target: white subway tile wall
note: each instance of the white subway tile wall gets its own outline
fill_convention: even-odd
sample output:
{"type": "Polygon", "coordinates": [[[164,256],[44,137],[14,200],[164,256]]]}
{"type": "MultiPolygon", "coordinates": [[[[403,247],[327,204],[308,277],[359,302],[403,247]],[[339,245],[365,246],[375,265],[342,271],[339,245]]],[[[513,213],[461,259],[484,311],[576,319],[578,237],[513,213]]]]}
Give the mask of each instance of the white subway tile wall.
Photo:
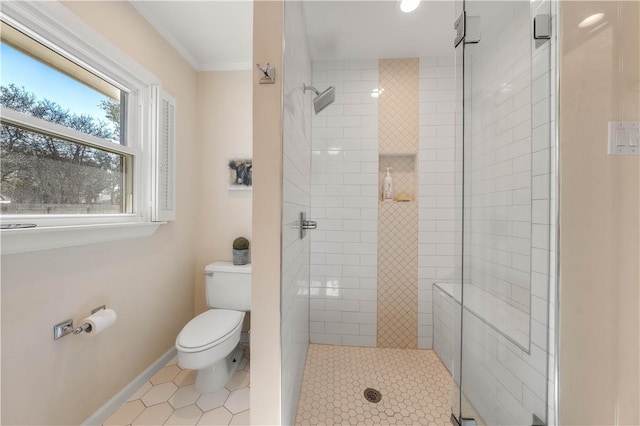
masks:
{"type": "MultiPolygon", "coordinates": [[[[311,213],[320,225],[311,238],[311,341],[315,343],[376,345],[374,330],[376,314],[377,204],[378,193],[377,98],[370,95],[378,86],[378,60],[365,61],[325,61],[313,63],[313,83],[321,90],[330,85],[336,85],[336,102],[313,118],[311,213]],[[358,334],[352,326],[341,329],[326,327],[327,320],[337,324],[359,324],[358,334]],[[357,313],[368,313],[371,323],[361,323],[357,313]]],[[[454,137],[455,79],[453,57],[420,58],[419,103],[419,173],[418,348],[432,348],[433,334],[431,285],[435,281],[454,280],[455,272],[454,137]]]]}
{"type": "Polygon", "coordinates": [[[329,86],[336,86],[335,102],[312,119],[311,218],[318,221],[318,229],[311,233],[310,341],[314,343],[376,347],[377,255],[378,127],[378,101],[372,94],[378,87],[378,59],[370,60],[313,61],[312,83],[320,92],[329,86]]]}
{"type": "Polygon", "coordinates": [[[526,313],[530,311],[531,220],[549,214],[543,203],[531,200],[532,164],[531,134],[532,122],[531,67],[531,37],[529,21],[529,4],[524,2],[510,2],[503,4],[485,7],[486,19],[492,19],[493,25],[483,23],[482,43],[471,45],[472,54],[467,55],[471,65],[470,94],[470,136],[466,142],[467,166],[470,189],[465,201],[470,205],[470,231],[467,235],[471,253],[470,272],[471,284],[483,289],[526,313]]]}
{"type": "MultiPolygon", "coordinates": [[[[460,306],[451,295],[443,290],[437,283],[432,286],[433,294],[433,338],[433,348],[436,353],[450,372],[459,372],[460,358],[459,350],[455,350],[454,344],[459,338],[459,331],[454,328],[459,327],[460,321],[460,306]]],[[[460,381],[456,379],[456,382],[460,381]]]]}
{"type": "MultiPolygon", "coordinates": [[[[533,413],[542,418],[545,414],[546,368],[546,352],[534,344],[529,354],[523,350],[495,328],[488,326],[484,320],[465,309],[462,342],[463,355],[462,360],[462,387],[466,401],[471,407],[463,405],[462,413],[477,412],[483,424],[531,424],[533,413]]],[[[460,303],[445,288],[434,284],[434,317],[435,328],[434,349],[449,371],[460,371],[459,342],[459,317],[461,313],[460,303]]]]}
{"type": "Polygon", "coordinates": [[[290,424],[294,422],[301,385],[306,354],[309,342],[309,236],[301,241],[298,237],[298,230],[294,228],[300,212],[310,213],[309,209],[311,194],[310,174],[311,124],[312,107],[310,94],[303,94],[303,83],[309,84],[311,77],[311,63],[305,40],[306,38],[300,2],[287,2],[284,9],[285,37],[287,48],[284,56],[283,85],[285,104],[283,122],[283,204],[282,227],[282,298],[281,302],[282,388],[282,424],[290,424]]]}
{"type": "Polygon", "coordinates": [[[420,58],[419,81],[419,149],[418,204],[419,208],[418,231],[418,348],[431,349],[433,346],[433,335],[432,284],[437,281],[444,282],[453,280],[455,276],[456,255],[454,190],[455,154],[454,126],[455,120],[455,81],[454,56],[440,57],[420,58]]]}

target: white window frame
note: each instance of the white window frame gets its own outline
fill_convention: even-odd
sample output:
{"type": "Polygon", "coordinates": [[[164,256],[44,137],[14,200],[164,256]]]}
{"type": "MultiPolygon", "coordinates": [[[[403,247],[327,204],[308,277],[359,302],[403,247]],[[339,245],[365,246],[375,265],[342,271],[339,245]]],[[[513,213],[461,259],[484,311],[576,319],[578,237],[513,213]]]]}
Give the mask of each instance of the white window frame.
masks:
{"type": "MultiPolygon", "coordinates": [[[[57,2],[31,2],[4,2],[0,14],[3,21],[93,73],[118,88],[128,93],[126,146],[116,145],[117,151],[133,156],[132,213],[105,215],[7,215],[0,216],[1,223],[36,223],[36,228],[0,230],[0,237],[2,254],[7,254],[141,237],[153,234],[159,225],[167,222],[153,222],[156,202],[154,178],[157,174],[153,158],[158,136],[156,129],[158,110],[157,106],[160,81],[150,73],[93,30],[65,7],[57,2]]],[[[1,114],[7,123],[20,123],[43,130],[51,130],[74,139],[82,135],[82,140],[87,141],[87,136],[53,123],[44,123],[40,120],[18,112],[5,109],[1,114]]],[[[93,137],[90,144],[114,151],[114,144],[93,137]]]]}

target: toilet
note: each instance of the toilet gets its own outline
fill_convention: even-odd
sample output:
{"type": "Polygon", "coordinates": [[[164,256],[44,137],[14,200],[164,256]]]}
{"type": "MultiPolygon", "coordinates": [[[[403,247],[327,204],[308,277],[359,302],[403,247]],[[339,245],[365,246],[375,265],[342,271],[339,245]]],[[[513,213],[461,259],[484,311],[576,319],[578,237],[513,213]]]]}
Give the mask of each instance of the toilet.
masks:
{"type": "Polygon", "coordinates": [[[251,265],[234,265],[230,262],[214,262],[205,267],[205,284],[206,304],[210,309],[193,318],[180,332],[176,340],[177,357],[179,366],[183,369],[198,370],[195,385],[196,392],[209,393],[222,389],[228,381],[242,359],[243,350],[239,343],[245,313],[250,311],[251,297],[251,265]]]}

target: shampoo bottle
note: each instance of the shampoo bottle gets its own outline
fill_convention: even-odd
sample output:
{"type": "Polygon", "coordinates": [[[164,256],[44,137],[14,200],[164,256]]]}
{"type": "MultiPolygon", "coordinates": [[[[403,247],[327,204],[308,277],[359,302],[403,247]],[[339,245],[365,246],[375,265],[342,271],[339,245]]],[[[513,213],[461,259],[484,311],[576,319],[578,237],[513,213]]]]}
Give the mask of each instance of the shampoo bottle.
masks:
{"type": "Polygon", "coordinates": [[[386,175],[383,182],[383,201],[393,201],[393,182],[392,178],[390,174],[390,167],[386,167],[386,175]]]}

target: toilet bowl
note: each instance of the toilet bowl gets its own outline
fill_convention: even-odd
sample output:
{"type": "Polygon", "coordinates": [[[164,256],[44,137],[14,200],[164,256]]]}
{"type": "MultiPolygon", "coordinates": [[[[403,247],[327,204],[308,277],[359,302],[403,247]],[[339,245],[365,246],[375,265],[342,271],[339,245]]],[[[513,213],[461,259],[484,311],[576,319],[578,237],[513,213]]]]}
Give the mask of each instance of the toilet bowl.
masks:
{"type": "Polygon", "coordinates": [[[183,368],[198,371],[195,386],[196,391],[203,393],[215,392],[225,386],[241,360],[244,352],[239,343],[245,313],[250,307],[250,265],[235,266],[228,262],[217,262],[207,266],[205,289],[207,305],[212,308],[200,314],[187,323],[177,337],[175,345],[178,353],[178,364],[183,368]]]}

